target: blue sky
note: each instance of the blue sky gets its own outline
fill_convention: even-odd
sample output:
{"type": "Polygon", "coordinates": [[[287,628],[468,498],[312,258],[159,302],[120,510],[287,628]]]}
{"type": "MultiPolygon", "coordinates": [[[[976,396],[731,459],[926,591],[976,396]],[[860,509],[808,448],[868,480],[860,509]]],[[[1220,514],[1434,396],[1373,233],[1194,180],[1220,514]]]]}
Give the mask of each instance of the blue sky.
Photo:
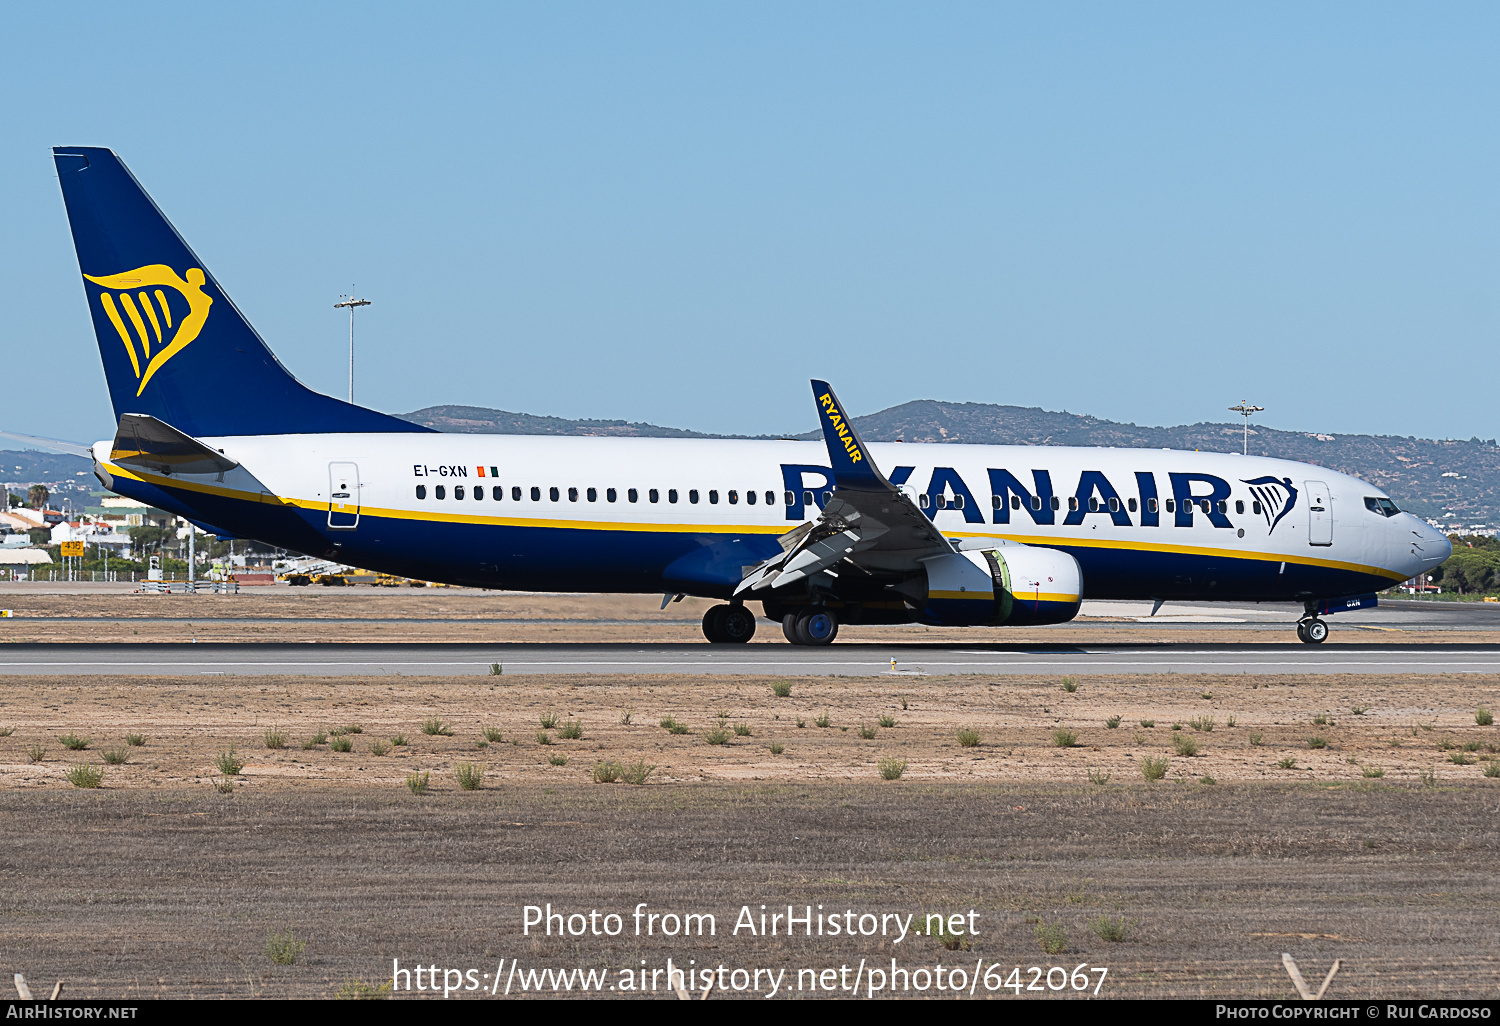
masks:
{"type": "Polygon", "coordinates": [[[14,6],[0,40],[0,304],[5,310],[0,428],[88,441],[111,433],[111,414],[48,150],[55,144],[109,145],[122,156],[288,367],[313,388],[344,394],[347,322],[331,306],[354,283],[374,303],[358,321],[357,400],[390,412],[455,402],[560,416],[624,418],[725,433],[803,431],[815,423],[807,378],[828,377],[856,413],[921,398],[1042,406],[1152,425],[1235,418],[1225,408],[1244,398],[1268,408],[1266,423],[1298,430],[1493,437],[1497,320],[1497,186],[1500,8],[1482,4],[863,4],[82,4],[14,6]]]}

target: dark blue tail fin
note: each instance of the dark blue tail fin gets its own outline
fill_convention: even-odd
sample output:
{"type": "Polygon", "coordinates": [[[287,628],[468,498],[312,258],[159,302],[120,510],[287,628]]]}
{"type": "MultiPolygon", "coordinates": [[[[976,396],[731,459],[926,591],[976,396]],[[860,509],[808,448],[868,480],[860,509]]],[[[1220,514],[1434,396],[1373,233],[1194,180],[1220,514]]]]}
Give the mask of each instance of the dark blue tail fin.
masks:
{"type": "Polygon", "coordinates": [[[428,429],[309,390],[284,368],[118,157],[107,148],[55,147],[54,155],[116,418],[128,413],[148,414],[193,437],[298,433],[424,431],[428,429]]]}

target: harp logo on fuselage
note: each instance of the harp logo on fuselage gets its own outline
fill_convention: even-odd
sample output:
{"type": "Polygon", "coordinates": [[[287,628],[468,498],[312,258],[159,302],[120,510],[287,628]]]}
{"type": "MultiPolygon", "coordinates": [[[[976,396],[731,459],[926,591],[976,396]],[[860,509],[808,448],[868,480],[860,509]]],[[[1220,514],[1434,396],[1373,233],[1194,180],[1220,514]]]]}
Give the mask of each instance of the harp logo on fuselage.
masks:
{"type": "Polygon", "coordinates": [[[101,308],[124,344],[137,380],[139,396],[155,373],[199,335],[207,319],[213,299],[203,292],[206,276],[201,268],[188,268],[184,278],[167,265],[153,264],[110,275],[83,275],[87,280],[101,287],[98,297],[101,308]]]}

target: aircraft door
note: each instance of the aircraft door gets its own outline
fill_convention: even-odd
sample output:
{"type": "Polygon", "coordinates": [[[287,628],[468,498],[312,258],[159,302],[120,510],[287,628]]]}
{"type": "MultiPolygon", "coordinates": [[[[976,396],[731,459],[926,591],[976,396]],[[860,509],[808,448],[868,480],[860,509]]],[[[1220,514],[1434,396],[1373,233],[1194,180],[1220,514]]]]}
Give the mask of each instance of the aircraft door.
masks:
{"type": "Polygon", "coordinates": [[[358,526],[360,507],[360,486],[357,464],[345,462],[335,462],[329,464],[330,482],[330,493],[328,523],[330,529],[352,530],[358,526]]]}
{"type": "Polygon", "coordinates": [[[1333,525],[1331,496],[1325,483],[1316,481],[1306,481],[1309,510],[1309,544],[1316,546],[1331,546],[1333,525]]]}

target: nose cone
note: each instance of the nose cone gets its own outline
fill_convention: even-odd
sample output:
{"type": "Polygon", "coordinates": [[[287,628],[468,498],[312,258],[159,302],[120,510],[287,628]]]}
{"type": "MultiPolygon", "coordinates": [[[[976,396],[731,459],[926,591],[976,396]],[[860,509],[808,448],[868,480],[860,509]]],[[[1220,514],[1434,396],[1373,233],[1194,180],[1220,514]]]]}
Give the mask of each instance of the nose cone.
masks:
{"type": "Polygon", "coordinates": [[[1415,517],[1408,514],[1404,518],[1409,529],[1407,537],[1410,554],[1417,567],[1412,573],[1423,573],[1431,570],[1449,558],[1452,552],[1452,544],[1443,533],[1415,517]]]}

